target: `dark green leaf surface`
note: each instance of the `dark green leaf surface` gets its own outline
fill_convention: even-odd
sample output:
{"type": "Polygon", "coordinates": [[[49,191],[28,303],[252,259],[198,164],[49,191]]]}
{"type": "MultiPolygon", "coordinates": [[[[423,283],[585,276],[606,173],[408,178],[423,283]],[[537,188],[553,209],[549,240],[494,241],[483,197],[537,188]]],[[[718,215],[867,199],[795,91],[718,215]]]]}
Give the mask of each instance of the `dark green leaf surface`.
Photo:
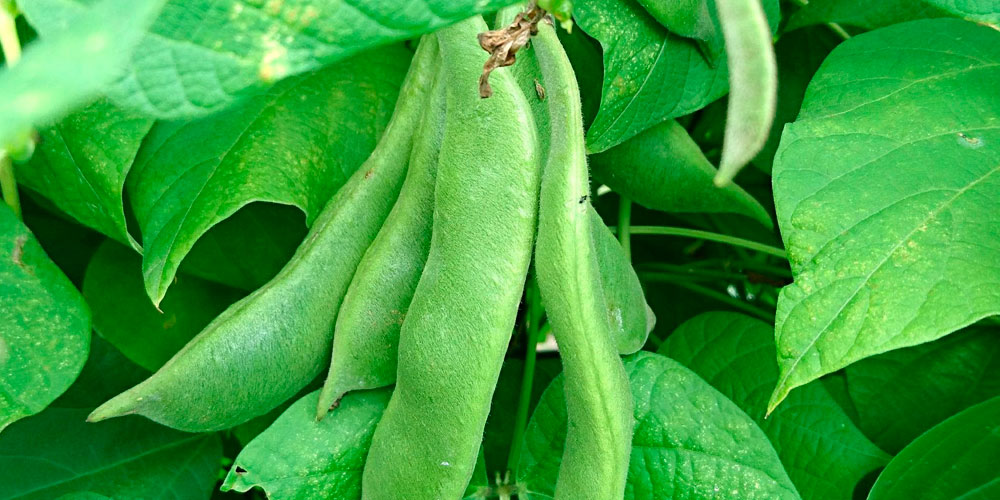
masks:
{"type": "Polygon", "coordinates": [[[175,276],[173,285],[158,309],[151,303],[144,291],[141,270],[141,258],[129,249],[110,241],[100,247],[89,264],[83,283],[83,294],[91,308],[94,330],[123,353],[133,362],[150,371],[156,371],[214,318],[244,294],[239,291],[186,275],[175,276]]]}
{"type": "Polygon", "coordinates": [[[766,209],[750,195],[735,184],[720,189],[712,183],[716,170],[682,126],[672,119],[647,130],[611,149],[589,157],[592,174],[597,182],[605,184],[617,192],[648,208],[669,212],[737,213],[754,219],[767,227],[774,225],[766,209]]]}
{"type": "Polygon", "coordinates": [[[40,142],[31,161],[17,168],[18,182],[42,194],[57,207],[81,223],[123,243],[139,247],[128,233],[122,197],[125,179],[143,138],[152,125],[152,120],[134,115],[116,107],[105,99],[101,99],[63,119],[55,125],[39,130],[40,142]]]}
{"type": "Polygon", "coordinates": [[[237,458],[222,486],[223,491],[233,490],[243,492],[255,487],[263,489],[271,500],[324,498],[341,500],[360,498],[361,476],[373,432],[391,396],[391,388],[368,391],[352,392],[343,397],[339,406],[320,421],[315,420],[319,390],[302,397],[291,406],[266,430],[247,445],[237,458]]]}
{"type": "MultiPolygon", "coordinates": [[[[52,30],[25,50],[22,58],[15,68],[4,68],[0,73],[0,117],[0,148],[32,127],[55,122],[74,108],[95,98],[104,86],[120,75],[132,51],[165,0],[99,0],[89,9],[78,9],[57,29],[52,30]]],[[[39,4],[50,0],[38,0],[39,4]]]]}
{"type": "Polygon", "coordinates": [[[983,82],[1000,82],[1000,31],[958,20],[938,19],[899,24],[855,37],[835,48],[811,82],[798,120],[786,127],[774,163],[774,189],[778,220],[796,282],[782,290],[777,307],[776,335],[781,376],[769,406],[776,406],[790,390],[868,356],[933,340],[1000,311],[1000,203],[1000,95],[983,82]]]}
{"type": "Polygon", "coordinates": [[[132,362],[107,341],[98,335],[93,335],[91,342],[89,356],[80,374],[67,391],[54,401],[50,406],[56,408],[77,408],[91,410],[110,398],[147,378],[151,373],[132,362]]]}
{"type": "Polygon", "coordinates": [[[764,415],[769,394],[778,377],[772,326],[739,313],[713,312],[699,315],[680,326],[661,347],[659,352],[687,366],[747,412],[769,437],[793,482],[805,499],[850,500],[856,484],[868,473],[884,465],[889,457],[862,434],[819,382],[814,382],[791,394],[788,400],[765,420],[764,415]]]}
{"type": "Polygon", "coordinates": [[[188,434],[166,428],[137,417],[132,417],[94,424],[84,422],[89,410],[81,409],[50,408],[43,413],[12,426],[0,436],[0,499],[49,500],[72,492],[92,492],[118,499],[145,499],[172,498],[198,500],[210,498],[222,455],[222,446],[216,434],[188,434]]]}
{"type": "MultiPolygon", "coordinates": [[[[491,11],[513,2],[509,0],[405,0],[390,2],[378,0],[169,0],[132,57],[128,72],[108,93],[119,104],[162,118],[177,118],[201,114],[225,107],[246,90],[254,92],[284,77],[314,70],[371,48],[430,32],[478,13],[491,11]]],[[[43,36],[62,25],[89,0],[20,0],[19,4],[43,36]]],[[[380,58],[369,54],[365,59],[376,65],[380,58]]],[[[118,0],[128,3],[136,0],[118,0]]]]}
{"type": "Polygon", "coordinates": [[[1000,1],[996,0],[923,0],[929,4],[935,6],[949,13],[961,18],[979,22],[995,24],[1000,23],[1000,1]]]}
{"type": "Polygon", "coordinates": [[[1000,497],[1000,470],[997,466],[1000,461],[1000,396],[966,410],[950,418],[921,436],[897,455],[880,475],[869,496],[869,500],[908,500],[918,498],[922,500],[988,500],[1000,497]]]}
{"type": "Polygon", "coordinates": [[[86,360],[90,341],[90,313],[80,293],[44,252],[35,238],[6,205],[0,205],[0,431],[21,418],[38,413],[68,388],[80,372],[86,360]]]}
{"type": "MultiPolygon", "coordinates": [[[[577,4],[574,14],[581,28],[600,42],[604,50],[604,82],[600,109],[588,131],[587,146],[590,152],[604,151],[667,119],[691,113],[724,95],[728,89],[728,71],[723,57],[709,62],[691,41],[670,33],[633,0],[593,0],[577,4]]],[[[772,27],[776,27],[779,14],[778,0],[764,0],[764,7],[772,27]]]]}
{"type": "Polygon", "coordinates": [[[128,182],[128,191],[143,235],[144,257],[143,270],[148,294],[157,303],[162,299],[182,259],[204,232],[252,201],[266,201],[297,206],[305,212],[309,224],[329,199],[371,152],[392,111],[411,53],[401,46],[393,46],[311,73],[292,77],[222,113],[189,122],[161,122],[154,127],[144,144],[128,182]]]}
{"type": "MultiPolygon", "coordinates": [[[[799,497],[765,435],[743,411],[687,368],[663,356],[646,352],[625,358],[635,405],[635,428],[625,498],[631,500],[702,498],[751,500],[756,499],[795,499],[799,497]]],[[[566,414],[562,376],[555,379],[543,395],[526,430],[522,460],[518,467],[518,482],[522,492],[521,499],[551,499],[565,438],[566,414]]]]}
{"type": "Polygon", "coordinates": [[[968,407],[1000,394],[1000,332],[997,328],[972,327],[936,341],[890,352],[858,362],[846,368],[846,379],[850,397],[858,413],[858,423],[861,429],[886,451],[896,453],[918,436],[950,416],[968,407]]]}
{"type": "Polygon", "coordinates": [[[934,7],[927,0],[881,0],[877,2],[866,0],[810,0],[806,6],[791,16],[786,29],[791,30],[806,26],[830,22],[853,26],[868,30],[908,21],[929,18],[945,17],[948,13],[934,7]]]}

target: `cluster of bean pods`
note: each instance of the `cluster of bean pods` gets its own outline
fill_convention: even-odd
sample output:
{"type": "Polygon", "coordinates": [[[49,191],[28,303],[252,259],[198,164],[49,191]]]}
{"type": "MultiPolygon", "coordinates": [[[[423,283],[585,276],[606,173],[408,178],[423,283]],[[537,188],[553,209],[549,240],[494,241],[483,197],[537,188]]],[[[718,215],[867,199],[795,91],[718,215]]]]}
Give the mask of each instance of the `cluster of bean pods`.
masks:
{"type": "MultiPolygon", "coordinates": [[[[624,494],[633,423],[632,400],[620,355],[639,350],[651,326],[639,281],[617,241],[592,208],[579,93],[573,71],[552,27],[544,21],[516,66],[492,74],[493,97],[481,99],[476,85],[487,56],[475,42],[487,24],[477,16],[421,39],[390,122],[373,154],[326,206],[293,258],[274,279],[221,314],[153,376],[94,410],[91,420],[138,413],[170,427],[196,432],[226,429],[265,413],[289,399],[329,367],[317,409],[317,419],[334,410],[345,392],[395,385],[391,400],[375,431],[363,476],[364,499],[460,499],[473,472],[493,394],[512,333],[532,258],[544,308],[558,344],[564,369],[569,427],[555,498],[616,499],[624,494]]],[[[517,11],[504,11],[499,22],[513,18],[517,11]]]]}

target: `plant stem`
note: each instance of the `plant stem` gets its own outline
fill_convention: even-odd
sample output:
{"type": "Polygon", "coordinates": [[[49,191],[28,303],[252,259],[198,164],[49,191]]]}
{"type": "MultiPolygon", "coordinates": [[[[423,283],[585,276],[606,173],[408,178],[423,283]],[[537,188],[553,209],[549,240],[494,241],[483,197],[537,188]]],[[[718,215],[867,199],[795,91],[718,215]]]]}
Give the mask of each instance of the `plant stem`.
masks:
{"type": "MultiPolygon", "coordinates": [[[[718,242],[749,249],[785,259],[787,259],[784,249],[753,241],[728,235],[686,228],[663,226],[633,226],[629,229],[631,234],[663,235],[668,236],[679,236],[718,242]]],[[[615,232],[618,228],[610,228],[615,232]]]]}
{"type": "Polygon", "coordinates": [[[747,303],[720,292],[698,285],[687,282],[683,279],[666,273],[645,272],[639,274],[640,278],[647,281],[669,283],[724,303],[742,311],[752,314],[768,322],[774,322],[774,314],[765,311],[747,303]]]}
{"type": "Polygon", "coordinates": [[[8,67],[12,66],[19,61],[21,54],[21,47],[16,28],[15,18],[11,7],[6,0],[0,0],[0,49],[2,49],[5,61],[8,67]]]}
{"type": "Polygon", "coordinates": [[[18,219],[22,218],[21,208],[15,175],[12,162],[10,158],[5,151],[0,150],[0,192],[2,192],[3,198],[18,219]]]}
{"type": "Polygon", "coordinates": [[[619,241],[628,260],[631,261],[631,217],[632,203],[630,199],[620,194],[619,212],[618,215],[618,228],[619,226],[618,237],[619,241]]]}
{"type": "MultiPolygon", "coordinates": [[[[832,22],[828,22],[823,24],[845,41],[851,38],[851,36],[840,24],[832,22]]],[[[808,4],[808,0],[790,0],[800,8],[804,7],[808,4]]]]}
{"type": "Polygon", "coordinates": [[[514,431],[508,458],[507,471],[515,470],[520,457],[523,434],[527,423],[535,369],[540,330],[539,325],[542,314],[537,283],[532,279],[526,289],[527,312],[526,310],[527,336],[526,354],[517,409],[515,416],[514,431]]]}

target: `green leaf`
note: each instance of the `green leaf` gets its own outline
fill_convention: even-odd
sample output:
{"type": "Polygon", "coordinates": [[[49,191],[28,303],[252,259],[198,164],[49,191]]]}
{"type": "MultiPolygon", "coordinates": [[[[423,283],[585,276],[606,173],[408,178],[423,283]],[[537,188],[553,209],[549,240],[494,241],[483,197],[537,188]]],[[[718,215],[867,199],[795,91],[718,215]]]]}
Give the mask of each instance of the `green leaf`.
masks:
{"type": "Polygon", "coordinates": [[[966,410],[950,418],[921,436],[897,455],[889,464],[876,481],[868,498],[872,500],[906,500],[918,498],[925,500],[979,499],[986,500],[1000,496],[1000,475],[997,465],[1000,454],[1000,396],[966,410]]]}
{"type": "MultiPolygon", "coordinates": [[[[707,62],[697,47],[688,40],[670,33],[633,0],[594,0],[581,3],[575,7],[574,15],[580,27],[600,42],[604,50],[604,82],[600,109],[588,131],[587,146],[590,152],[604,151],[667,119],[691,113],[724,95],[728,89],[728,71],[724,59],[707,62]]],[[[778,0],[764,0],[764,7],[772,27],[776,27],[779,14],[778,0]]]]}
{"type": "MultiPolygon", "coordinates": [[[[100,0],[89,9],[79,9],[72,18],[59,29],[52,30],[27,47],[20,62],[14,68],[4,68],[0,73],[0,114],[5,118],[0,123],[0,148],[5,147],[20,134],[33,127],[55,122],[74,108],[95,98],[105,86],[121,74],[129,56],[165,0],[100,0]]],[[[23,0],[17,3],[24,8],[23,0]]]]}
{"type": "Polygon", "coordinates": [[[718,39],[718,32],[716,27],[717,21],[713,19],[708,0],[638,0],[639,4],[643,6],[647,12],[669,31],[680,36],[703,41],[718,39]]]}
{"type": "Polygon", "coordinates": [[[143,138],[153,124],[152,120],[123,111],[106,100],[102,99],[70,115],[53,126],[39,130],[40,142],[31,161],[17,168],[17,177],[19,182],[43,195],[63,212],[68,214],[81,223],[123,243],[138,249],[138,245],[128,233],[122,197],[125,179],[143,138]]]}
{"type": "Polygon", "coordinates": [[[936,341],[890,352],[861,361],[846,368],[846,380],[851,399],[857,409],[859,427],[887,452],[896,453],[918,436],[950,416],[968,407],[1000,394],[1000,337],[996,328],[972,327],[936,341]]]}
{"type": "Polygon", "coordinates": [[[49,405],[56,408],[78,408],[92,410],[108,399],[133,386],[152,374],[132,362],[111,344],[98,335],[92,337],[89,355],[80,374],[67,391],[49,405]]]}
{"type": "Polygon", "coordinates": [[[767,227],[772,227],[773,223],[767,211],[760,203],[738,186],[716,187],[713,183],[716,170],[682,126],[672,119],[647,130],[611,149],[589,157],[592,174],[597,182],[602,183],[647,208],[668,212],[736,213],[752,218],[767,227]]]}
{"type": "Polygon", "coordinates": [[[361,477],[371,438],[391,395],[391,388],[351,392],[342,398],[338,407],[318,422],[315,411],[319,391],[315,391],[301,398],[289,407],[271,426],[252,441],[241,451],[222,485],[222,490],[244,492],[256,487],[263,489],[270,500],[289,499],[316,499],[318,491],[324,494],[318,498],[343,499],[360,498],[361,477]]]}
{"type": "Polygon", "coordinates": [[[680,326],[660,348],[659,352],[687,366],[730,399],[754,419],[771,441],[794,484],[805,499],[850,500],[856,485],[868,473],[885,465],[889,457],[866,438],[818,381],[811,383],[790,395],[789,399],[768,418],[764,418],[768,396],[778,377],[772,326],[761,321],[737,313],[713,312],[699,315],[680,326]]]}
{"type": "MultiPolygon", "coordinates": [[[[749,417],[734,404],[688,369],[663,356],[643,351],[627,358],[625,363],[635,404],[636,421],[625,498],[629,500],[638,499],[705,498],[751,500],[756,499],[795,499],[799,497],[765,435],[749,417]]],[[[523,453],[517,476],[522,499],[551,499],[565,438],[566,414],[562,376],[555,379],[543,395],[526,430],[523,453]]]]}
{"type": "Polygon", "coordinates": [[[923,0],[926,2],[952,14],[965,19],[985,23],[990,23],[994,25],[1000,23],[1000,1],[994,0],[923,0]]]}
{"type": "Polygon", "coordinates": [[[772,410],[792,389],[865,357],[933,340],[1000,311],[1000,298],[994,285],[1000,282],[1000,234],[996,216],[1000,211],[1000,96],[983,82],[1000,81],[1000,31],[958,20],[938,18],[895,25],[852,38],[833,51],[811,82],[798,120],[786,127],[774,164],[774,192],[779,224],[796,281],[782,290],[778,301],[776,335],[781,376],[770,403],[772,410]]]}
{"type": "Polygon", "coordinates": [[[161,301],[181,261],[202,234],[253,200],[289,204],[303,209],[309,225],[330,197],[370,154],[380,133],[387,123],[411,54],[401,46],[393,46],[311,73],[292,77],[222,113],[189,122],[160,122],[153,128],[140,153],[127,186],[142,233],[145,250],[143,268],[147,292],[156,304],[161,301]]]}
{"type": "Polygon", "coordinates": [[[31,191],[25,190],[26,196],[21,197],[23,211],[24,223],[31,231],[49,257],[78,289],[82,285],[83,275],[91,257],[98,247],[106,240],[104,236],[69,220],[54,208],[46,209],[39,207],[36,201],[45,203],[44,199],[34,197],[31,191]]]}
{"type": "Polygon", "coordinates": [[[50,408],[43,413],[12,426],[0,436],[0,483],[4,486],[0,493],[0,499],[47,500],[69,493],[87,491],[115,498],[159,498],[208,499],[211,495],[222,455],[221,442],[217,434],[190,434],[172,430],[137,417],[132,417],[94,424],[84,422],[89,410],[81,409],[50,408]]]}
{"type": "Polygon", "coordinates": [[[94,330],[117,348],[134,363],[152,372],[157,370],[213,319],[244,294],[239,291],[186,275],[175,276],[173,285],[158,309],[151,303],[144,291],[141,270],[141,258],[130,250],[109,240],[101,246],[93,257],[84,278],[83,294],[91,308],[94,330]]]}
{"type": "Polygon", "coordinates": [[[836,23],[853,26],[867,30],[871,30],[890,25],[918,19],[946,17],[947,13],[930,5],[927,0],[882,0],[875,2],[864,0],[810,0],[807,5],[791,16],[786,29],[792,30],[806,26],[827,23],[836,23]]]}
{"type": "MultiPolygon", "coordinates": [[[[514,2],[510,0],[404,0],[389,2],[381,0],[169,0],[132,57],[128,73],[107,92],[116,103],[161,118],[182,118],[219,110],[247,92],[253,93],[284,77],[314,70],[375,47],[433,31],[476,14],[495,10],[514,2]]],[[[81,6],[94,0],[19,0],[18,4],[43,36],[63,25],[81,6]]],[[[380,55],[369,54],[364,57],[369,64],[379,64],[380,55]]]]}
{"type": "Polygon", "coordinates": [[[47,256],[35,238],[5,204],[0,209],[0,431],[21,418],[38,413],[69,387],[80,372],[86,360],[90,341],[90,313],[80,293],[47,256]]]}

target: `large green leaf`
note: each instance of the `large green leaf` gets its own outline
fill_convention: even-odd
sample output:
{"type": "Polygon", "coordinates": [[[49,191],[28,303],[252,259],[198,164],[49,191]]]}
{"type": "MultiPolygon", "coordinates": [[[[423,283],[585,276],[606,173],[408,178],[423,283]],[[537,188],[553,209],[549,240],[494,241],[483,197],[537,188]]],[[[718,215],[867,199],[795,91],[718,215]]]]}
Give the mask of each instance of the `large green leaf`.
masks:
{"type": "Polygon", "coordinates": [[[791,16],[786,29],[790,30],[806,26],[830,22],[848,25],[870,30],[902,22],[927,18],[945,17],[948,13],[934,7],[924,0],[881,0],[877,2],[866,0],[810,0],[806,6],[791,16]]]}
{"type": "MultiPolygon", "coordinates": [[[[663,356],[643,351],[627,358],[625,363],[635,404],[636,421],[625,498],[631,500],[690,498],[738,499],[798,499],[798,495],[765,435],[743,411],[687,368],[663,356]]],[[[562,375],[553,381],[543,395],[525,432],[524,449],[518,471],[519,498],[532,499],[551,498],[562,453],[566,431],[566,414],[562,375]]]]}
{"type": "Polygon", "coordinates": [[[271,500],[286,499],[345,499],[360,498],[361,475],[375,426],[380,419],[391,396],[391,389],[353,392],[343,397],[338,407],[320,421],[316,421],[317,390],[301,398],[293,404],[266,430],[249,443],[240,453],[222,485],[222,490],[244,492],[256,487],[263,489],[271,500]]]}
{"type": "Polygon", "coordinates": [[[719,189],[713,182],[716,170],[682,126],[672,119],[645,131],[617,146],[602,153],[589,156],[591,168],[596,182],[603,183],[647,208],[669,212],[722,212],[737,213],[754,219],[768,227],[774,225],[767,210],[751,196],[735,184],[719,189]]]}
{"type": "Polygon", "coordinates": [[[152,120],[121,110],[103,98],[56,123],[39,131],[41,140],[31,161],[17,169],[18,181],[43,195],[62,211],[70,215],[79,222],[123,243],[139,247],[128,233],[122,197],[125,179],[143,138],[153,124],[152,120]]]}
{"type": "Polygon", "coordinates": [[[988,500],[1000,497],[1000,470],[997,466],[1000,461],[1000,396],[966,410],[952,417],[921,436],[897,455],[880,475],[869,496],[869,500],[908,500],[912,499],[931,500],[988,500]]]}
{"type": "Polygon", "coordinates": [[[55,122],[76,107],[96,97],[103,87],[120,75],[132,51],[165,0],[99,0],[89,9],[79,9],[60,27],[44,34],[40,40],[28,46],[18,66],[0,71],[0,146],[4,147],[32,127],[55,122]]]}
{"type": "Polygon", "coordinates": [[[1000,174],[1000,96],[989,82],[1000,84],[1000,31],[954,19],[934,19],[895,25],[852,38],[833,51],[811,82],[798,120],[786,127],[774,164],[774,191],[779,224],[796,281],[782,290],[778,303],[776,334],[781,375],[770,404],[772,408],[792,389],[865,357],[933,340],[1000,311],[1000,174]]]}
{"type": "Polygon", "coordinates": [[[6,205],[0,205],[0,431],[13,422],[42,410],[69,387],[80,372],[86,360],[90,341],[90,313],[80,293],[44,252],[38,242],[6,205]]]}
{"type": "Polygon", "coordinates": [[[210,228],[252,201],[268,201],[301,207],[310,223],[327,201],[371,152],[379,135],[387,123],[411,54],[401,46],[391,46],[315,72],[292,77],[228,110],[191,122],[160,122],[153,128],[138,157],[127,187],[143,235],[144,255],[143,270],[148,294],[157,304],[163,297],[181,261],[199,237],[210,228]]]}
{"type": "Polygon", "coordinates": [[[858,362],[846,368],[846,384],[852,401],[858,413],[857,421],[860,428],[887,452],[896,453],[918,436],[950,416],[968,407],[1000,394],[1000,332],[996,328],[972,327],[936,341],[890,352],[858,362]]]}
{"type": "Polygon", "coordinates": [[[144,292],[141,270],[141,257],[122,246],[108,240],[94,255],[88,267],[83,284],[83,293],[91,308],[94,330],[110,342],[136,364],[152,372],[158,369],[220,313],[242,296],[242,292],[186,275],[175,276],[173,285],[157,310],[144,292]]]}
{"type": "MultiPolygon", "coordinates": [[[[602,152],[665,120],[690,113],[721,97],[728,89],[728,72],[724,56],[709,62],[691,41],[667,31],[634,0],[593,0],[576,4],[574,15],[581,28],[600,42],[604,50],[604,83],[600,108],[588,131],[587,146],[590,152],[602,152]]],[[[764,6],[772,27],[776,27],[780,11],[777,0],[764,0],[764,6]]]]}
{"type": "Polygon", "coordinates": [[[714,312],[700,315],[681,325],[660,348],[659,352],[687,366],[747,412],[769,437],[793,482],[805,499],[850,500],[856,485],[866,474],[884,465],[889,457],[864,436],[818,381],[811,383],[790,395],[789,399],[768,418],[764,418],[769,393],[778,377],[772,326],[761,321],[738,313],[714,312]]]}
{"type": "Polygon", "coordinates": [[[193,500],[210,498],[222,455],[222,446],[217,434],[190,434],[172,430],[137,417],[132,417],[94,424],[85,422],[89,409],[50,408],[41,414],[13,425],[0,438],[0,499],[49,500],[68,493],[87,491],[118,499],[180,498],[193,500]]]}
{"type": "MultiPolygon", "coordinates": [[[[511,0],[403,0],[390,2],[383,0],[169,0],[132,57],[128,73],[107,92],[116,103],[162,118],[176,118],[206,113],[226,106],[245,91],[254,92],[283,77],[314,70],[371,48],[433,31],[478,13],[491,11],[515,2],[511,0]]],[[[43,36],[63,25],[90,0],[19,0],[19,4],[43,36]]],[[[379,63],[378,56],[368,55],[367,63],[379,63]]]]}
{"type": "Polygon", "coordinates": [[[80,374],[67,391],[49,405],[54,408],[76,408],[92,410],[108,399],[112,397],[147,378],[151,373],[132,362],[111,344],[96,334],[92,339],[88,358],[80,374]]]}
{"type": "Polygon", "coordinates": [[[1000,22],[1000,1],[996,0],[922,0],[928,3],[961,18],[986,23],[990,23],[995,25],[1000,22]]]}

